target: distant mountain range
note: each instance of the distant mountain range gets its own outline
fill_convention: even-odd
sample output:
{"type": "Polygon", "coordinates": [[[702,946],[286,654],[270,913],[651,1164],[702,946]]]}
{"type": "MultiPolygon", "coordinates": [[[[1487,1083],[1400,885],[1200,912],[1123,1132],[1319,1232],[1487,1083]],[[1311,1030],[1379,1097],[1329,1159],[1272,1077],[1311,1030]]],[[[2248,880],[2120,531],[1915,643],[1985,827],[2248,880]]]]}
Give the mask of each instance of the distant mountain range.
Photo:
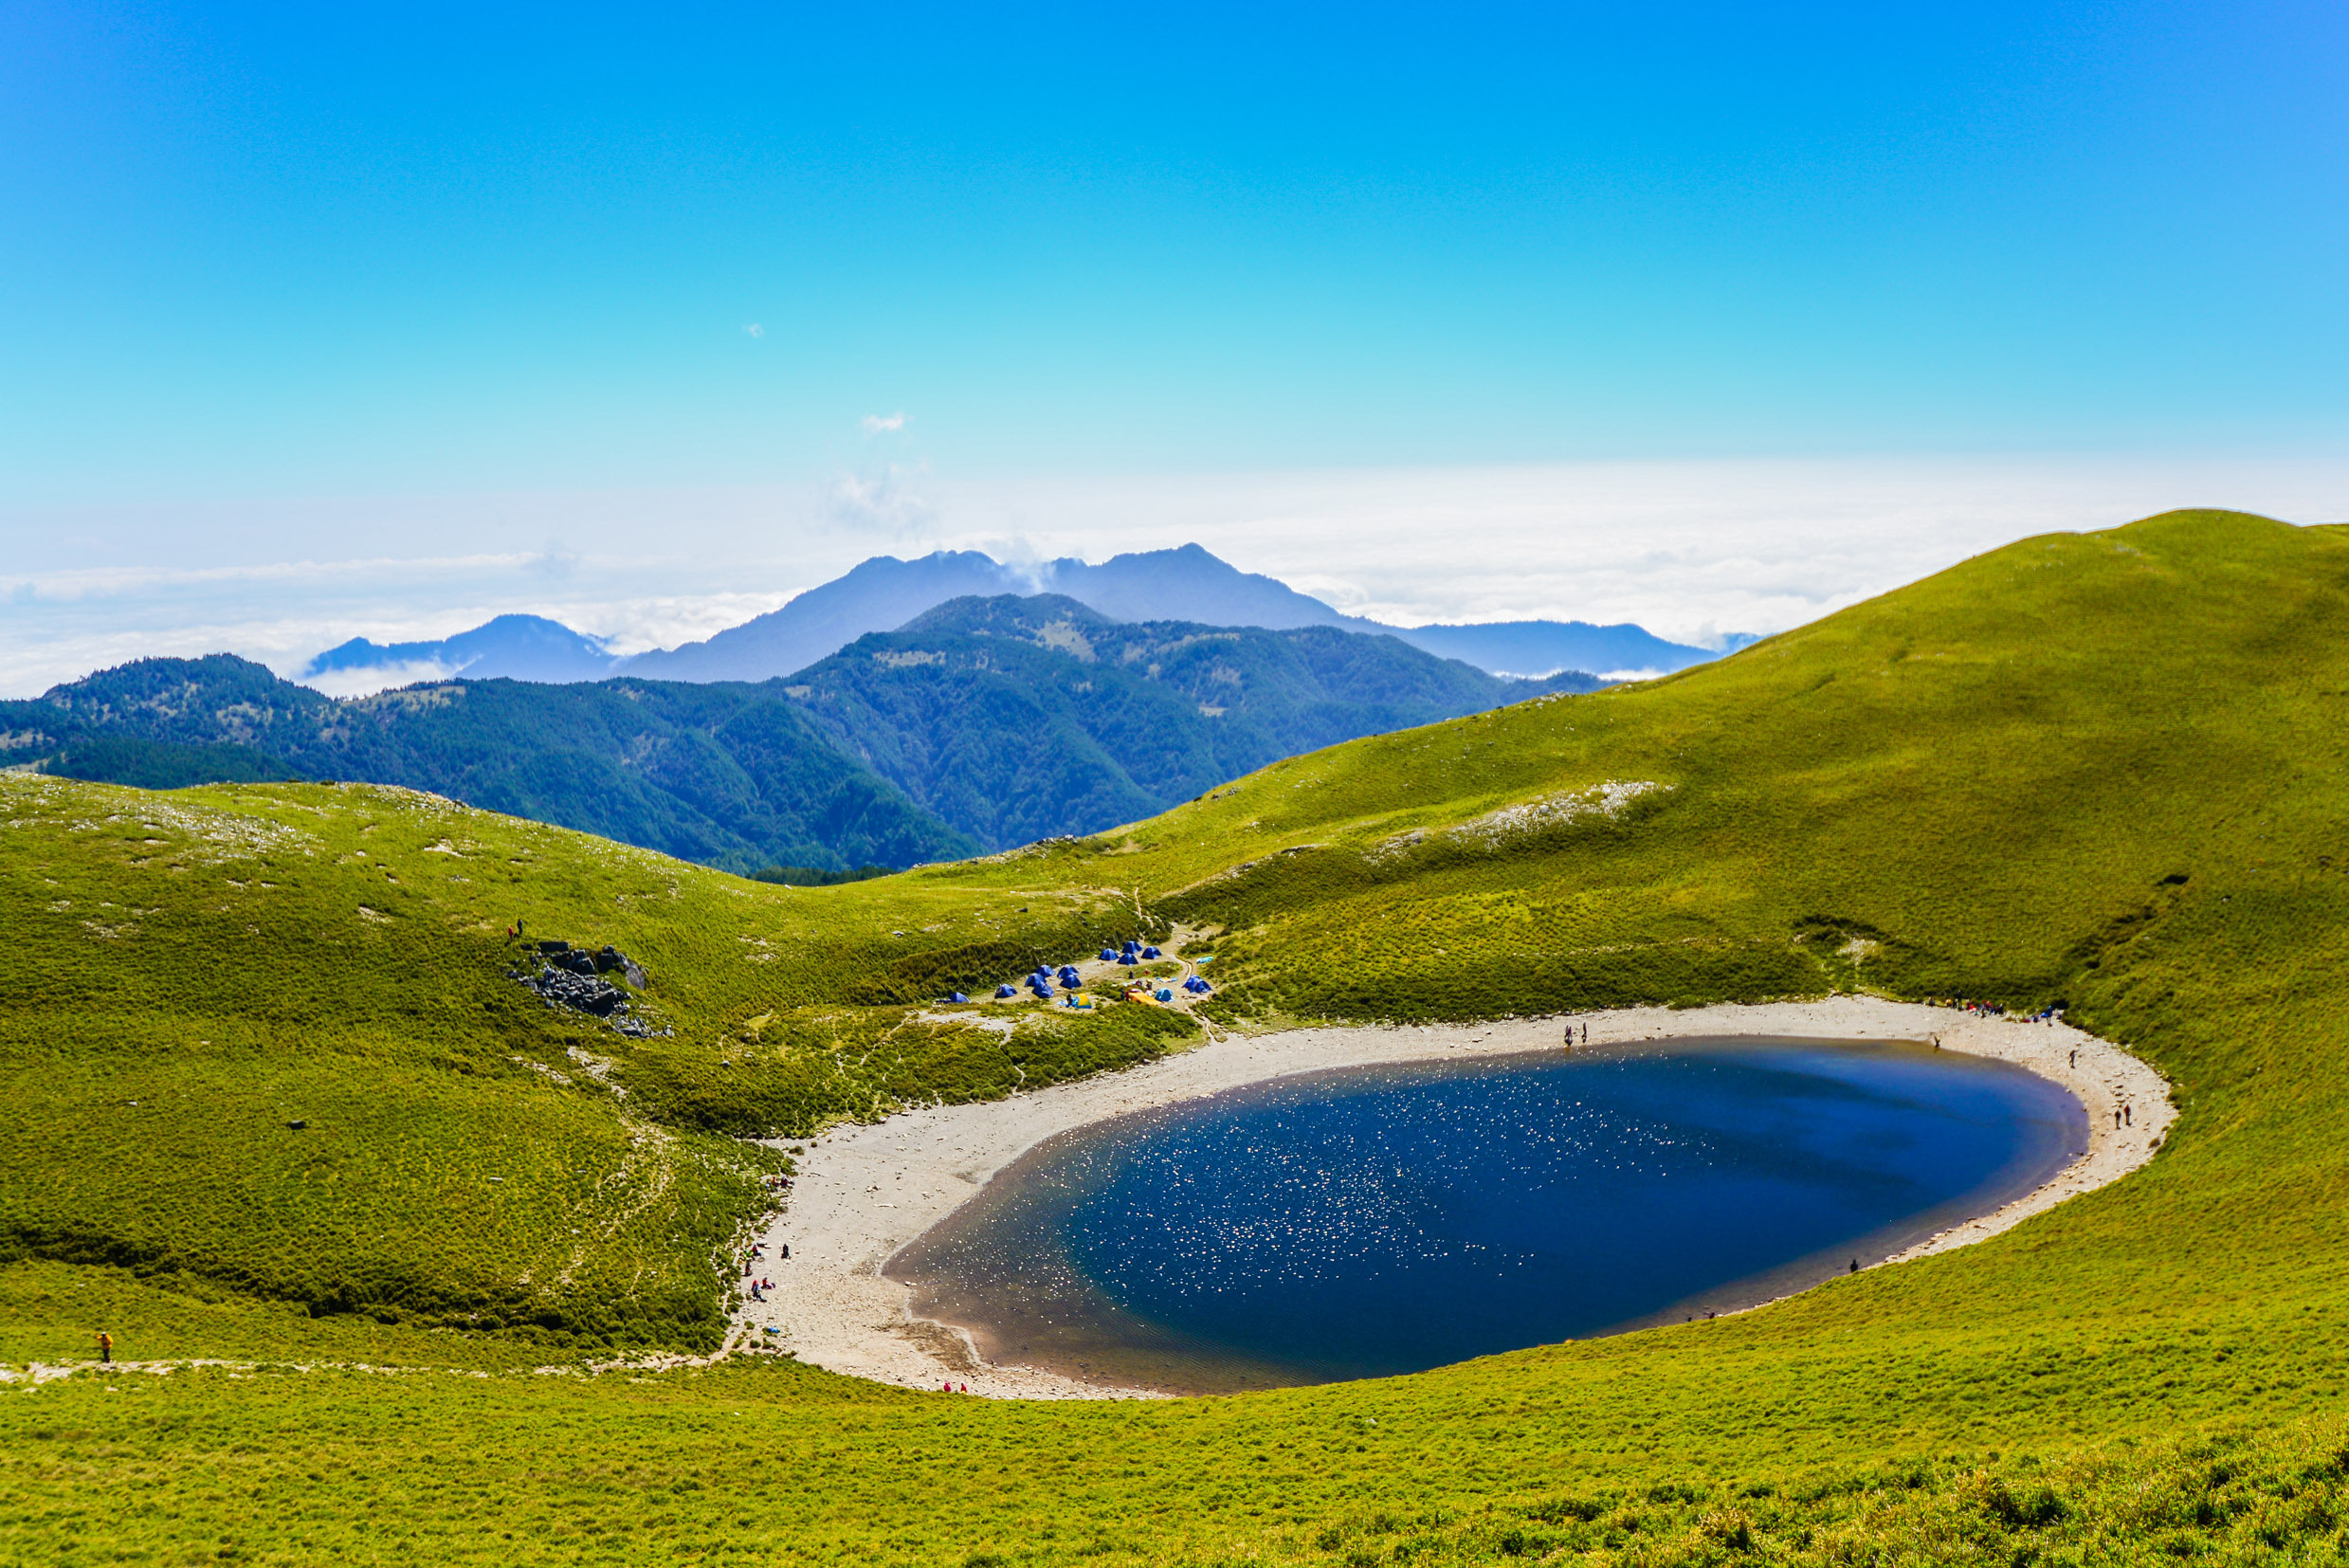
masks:
{"type": "Polygon", "coordinates": [[[621,661],[601,642],[544,617],[508,613],[444,641],[381,645],[357,637],[317,656],[301,670],[302,679],[361,670],[416,672],[410,679],[434,679],[464,673],[477,679],[502,678],[555,684],[607,679],[621,661]]]}
{"type": "MultiPolygon", "coordinates": [[[[891,630],[955,598],[1053,593],[1120,622],[1182,621],[1210,626],[1289,629],[1317,626],[1386,636],[1498,675],[1542,676],[1568,669],[1603,674],[1672,671],[1720,656],[1716,651],[1665,641],[1635,626],[1541,621],[1398,628],[1343,613],[1268,576],[1242,572],[1194,544],[1170,550],[1121,555],[1096,566],[1069,557],[1029,568],[1008,565],[978,552],[939,552],[912,560],[877,556],[772,611],[699,643],[627,657],[612,655],[601,642],[544,618],[510,614],[442,642],[380,645],[355,638],[319,656],[300,672],[305,681],[374,669],[396,681],[454,676],[555,682],[593,681],[619,675],[684,682],[761,681],[792,674],[869,633],[891,630]]],[[[1754,639],[1731,638],[1731,649],[1754,639]]]]}
{"type": "Polygon", "coordinates": [[[0,763],[154,787],[291,775],[403,784],[740,871],[781,864],[830,868],[945,859],[1145,817],[1279,757],[1357,737],[1485,709],[1550,690],[1592,690],[1599,682],[1576,673],[1539,682],[1504,680],[1393,640],[1320,625],[1282,629],[1116,620],[1065,595],[955,597],[895,631],[865,634],[784,679],[758,683],[618,678],[550,685],[502,679],[443,681],[339,701],[231,656],[143,660],[0,706],[0,763]]]}

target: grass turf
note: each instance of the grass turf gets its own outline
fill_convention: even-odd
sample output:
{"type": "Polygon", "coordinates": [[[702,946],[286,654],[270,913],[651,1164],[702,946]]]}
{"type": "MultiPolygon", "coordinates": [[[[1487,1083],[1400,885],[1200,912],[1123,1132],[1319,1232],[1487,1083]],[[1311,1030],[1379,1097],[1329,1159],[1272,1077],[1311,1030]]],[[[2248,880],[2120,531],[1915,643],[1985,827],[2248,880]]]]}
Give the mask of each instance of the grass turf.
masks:
{"type": "Polygon", "coordinates": [[[0,1134],[1,1215],[19,1259],[0,1271],[0,1347],[25,1358],[84,1339],[94,1308],[171,1322],[173,1350],[481,1370],[86,1378],[0,1397],[9,1442],[0,1531],[28,1561],[61,1553],[555,1560],[728,1555],[950,1562],[1166,1559],[2062,1561],[2340,1555],[2342,1142],[2349,794],[2349,534],[2198,512],[2096,535],[2030,539],[1683,677],[1364,740],[1278,765],[1130,830],[839,888],[774,889],[399,793],[256,786],[158,796],[9,779],[0,865],[21,978],[1,1028],[15,1130],[0,1134]],[[1229,1016],[1443,1017],[1857,990],[2044,1003],[2148,1056],[2176,1083],[2184,1115],[2151,1168],[1976,1248],[1843,1281],[1748,1317],[1500,1357],[1410,1378],[1160,1407],[1017,1407],[886,1393],[791,1366],[553,1379],[507,1370],[545,1348],[706,1343],[719,1310],[713,1257],[757,1205],[762,1155],[724,1134],[799,1131],[915,1100],[990,1094],[1179,1047],[1178,1022],[1138,1007],[1077,1020],[1030,1009],[1008,1039],[919,996],[1178,921],[1211,932],[1229,1016]],[[653,971],[647,1011],[676,1033],[640,1042],[542,1009],[504,976],[504,921],[621,947],[653,971]],[[381,1504],[411,1533],[369,1543],[361,1520],[381,1504]],[[312,1108],[330,1158],[282,1125],[312,1108]]]}

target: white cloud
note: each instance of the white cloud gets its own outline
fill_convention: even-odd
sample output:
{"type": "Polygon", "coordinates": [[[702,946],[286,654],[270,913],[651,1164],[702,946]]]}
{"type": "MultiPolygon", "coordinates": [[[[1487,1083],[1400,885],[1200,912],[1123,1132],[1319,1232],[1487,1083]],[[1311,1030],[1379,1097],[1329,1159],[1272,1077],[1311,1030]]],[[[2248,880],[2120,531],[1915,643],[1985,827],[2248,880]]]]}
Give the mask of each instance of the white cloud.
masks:
{"type": "Polygon", "coordinates": [[[891,465],[878,472],[844,475],[836,481],[831,491],[834,519],[870,538],[875,545],[895,548],[907,541],[921,539],[935,533],[938,521],[937,508],[920,488],[929,476],[926,467],[891,465]]]}
{"type": "Polygon", "coordinates": [[[326,671],[300,679],[301,684],[334,698],[358,697],[421,683],[444,681],[462,672],[456,667],[435,660],[326,671]]]}
{"type": "Polygon", "coordinates": [[[890,465],[822,483],[730,488],[373,497],[74,512],[0,508],[0,696],[19,697],[135,657],[233,651],[288,672],[353,635],[386,643],[438,640],[507,611],[546,615],[630,652],[701,638],[761,612],[875,555],[979,548],[1033,574],[1038,562],[1198,543],[1245,570],[1270,574],[1349,611],[1401,624],[1545,617],[1635,622],[1680,641],[1783,629],[2031,533],[2108,526],[2172,506],[2222,503],[2304,522],[2349,519],[2349,459],[1990,458],[1680,463],[947,482],[920,465],[890,465]],[[318,559],[327,543],[347,544],[352,559],[318,559]]]}
{"type": "Polygon", "coordinates": [[[531,561],[531,569],[540,578],[551,581],[566,580],[575,576],[583,564],[582,556],[559,539],[550,539],[531,561]]]}
{"type": "Polygon", "coordinates": [[[155,564],[75,569],[0,576],[0,592],[22,603],[144,596],[168,592],[216,593],[266,585],[304,585],[319,590],[337,581],[379,578],[388,574],[468,575],[537,563],[544,557],[535,553],[410,557],[375,556],[336,561],[299,559],[199,567],[155,564]]]}
{"type": "Polygon", "coordinates": [[[861,420],[862,427],[868,435],[902,431],[907,424],[907,416],[901,410],[886,415],[868,414],[861,420]]]}
{"type": "Polygon", "coordinates": [[[1547,618],[1635,623],[1678,641],[1717,641],[1724,633],[1782,631],[2030,534],[2109,527],[2176,506],[2228,505],[2305,523],[2349,518],[2349,458],[2032,456],[1673,462],[1079,479],[932,485],[944,547],[974,547],[1013,536],[1039,556],[1078,555],[1089,559],[1194,541],[1244,570],[1269,574],[1350,611],[1398,624],[1547,618]]]}
{"type": "Polygon", "coordinates": [[[746,335],[755,339],[764,337],[766,330],[762,324],[757,322],[745,323],[743,330],[746,335]]]}

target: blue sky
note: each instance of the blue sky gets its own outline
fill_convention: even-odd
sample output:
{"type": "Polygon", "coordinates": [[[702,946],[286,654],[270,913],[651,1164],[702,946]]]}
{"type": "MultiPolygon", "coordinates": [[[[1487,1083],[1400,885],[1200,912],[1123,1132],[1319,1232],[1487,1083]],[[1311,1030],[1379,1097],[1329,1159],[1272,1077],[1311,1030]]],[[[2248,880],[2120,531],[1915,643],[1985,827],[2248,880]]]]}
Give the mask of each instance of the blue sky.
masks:
{"type": "Polygon", "coordinates": [[[1,452],[15,499],[56,502],[392,487],[758,483],[853,459],[866,414],[902,412],[923,457],[971,472],[1520,462],[1638,455],[2337,444],[2348,414],[2349,12],[2337,4],[1588,8],[595,8],[143,6],[80,1],[0,6],[1,452]]]}
{"type": "MultiPolygon", "coordinates": [[[[118,618],[155,647],[280,647],[337,631],[438,633],[473,612],[549,602],[550,562],[616,561],[611,594],[565,611],[652,638],[822,579],[865,554],[994,538],[1067,549],[1073,480],[1098,479],[1096,518],[1144,475],[1215,507],[1157,506],[1125,543],[1173,544],[1210,527],[1267,571],[1322,534],[1280,535],[1284,479],[1243,504],[1217,475],[1335,474],[1330,495],[1375,507],[1378,471],[1458,472],[1528,537],[1520,474],[1539,470],[1590,528],[1588,465],[1750,462],[1921,460],[1957,457],[2148,459],[2301,463],[2273,502],[2349,516],[2349,10],[2334,0],[2246,4],[1572,7],[286,7],[0,0],[0,583],[24,641],[59,602],[101,630],[130,572],[179,572],[171,595],[118,618]],[[206,600],[208,581],[300,581],[301,564],[480,557],[539,561],[497,593],[415,588],[262,635],[269,611],[206,600]],[[627,591],[701,610],[623,610],[627,591]]],[[[1436,563],[1387,557],[1387,580],[1428,585],[1417,607],[1354,586],[1398,615],[1585,613],[1569,584],[1511,604],[1448,593],[1436,563]]],[[[1845,527],[1863,490],[1899,515],[1919,501],[1873,468],[1816,491],[1845,527]]],[[[2013,515],[2103,521],[2151,493],[2130,482],[2013,515]]],[[[2231,480],[2176,498],[2259,504],[2271,491],[2231,480]]],[[[1811,504],[1789,490],[1750,524],[1783,531],[1811,504]]],[[[1466,500],[1436,534],[1473,540],[1485,516],[1466,500]]]]}

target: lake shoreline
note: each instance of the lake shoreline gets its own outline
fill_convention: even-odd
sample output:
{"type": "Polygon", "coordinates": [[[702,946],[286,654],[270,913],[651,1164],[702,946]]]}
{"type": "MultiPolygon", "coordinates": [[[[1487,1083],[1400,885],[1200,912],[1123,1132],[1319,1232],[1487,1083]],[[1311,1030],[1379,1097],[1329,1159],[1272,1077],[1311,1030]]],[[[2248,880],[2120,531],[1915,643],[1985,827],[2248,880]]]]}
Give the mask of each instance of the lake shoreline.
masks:
{"type": "MultiPolygon", "coordinates": [[[[991,1396],[1041,1398],[1165,1397],[1149,1390],[1102,1386],[1026,1366],[985,1362],[962,1330],[913,1316],[907,1287],[881,1274],[889,1258],[979,1192],[997,1173],[1048,1139],[1089,1124],[1272,1079],[1341,1067],[1501,1057],[1563,1049],[1564,1016],[1462,1025],[1342,1027],[1218,1037],[1192,1049],[1128,1069],[994,1101],[907,1111],[877,1123],[842,1127],[802,1145],[797,1183],[784,1211],[764,1234],[767,1255],[758,1269],[777,1286],[764,1301],[741,1304],[737,1332],[829,1370],[903,1387],[938,1389],[947,1381],[991,1396]]],[[[2032,1024],[1861,996],[1685,1010],[1638,1009],[1574,1015],[1577,1042],[1596,1046],[1703,1038],[1914,1041],[2011,1063],[2066,1089],[2087,1114],[2088,1152],[2025,1196],[1951,1226],[1871,1266],[1903,1262],[1991,1237],[2070,1196],[2114,1181],[2149,1159],[2175,1117],[2165,1082],[2147,1065],[2111,1044],[2063,1024],[2032,1024]]]]}

